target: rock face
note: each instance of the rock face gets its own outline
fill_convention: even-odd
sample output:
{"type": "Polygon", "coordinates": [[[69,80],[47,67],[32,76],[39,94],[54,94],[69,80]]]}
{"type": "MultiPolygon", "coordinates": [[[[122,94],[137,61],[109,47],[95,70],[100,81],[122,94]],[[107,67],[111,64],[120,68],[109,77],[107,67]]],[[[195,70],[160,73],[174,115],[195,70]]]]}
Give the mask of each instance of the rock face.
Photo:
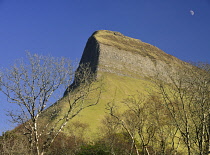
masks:
{"type": "Polygon", "coordinates": [[[80,64],[89,64],[92,72],[95,73],[97,79],[101,73],[106,72],[112,73],[123,76],[130,76],[136,78],[142,78],[146,77],[149,78],[154,77],[158,74],[161,79],[163,78],[167,81],[168,74],[172,74],[182,68],[191,67],[188,63],[182,61],[171,55],[167,54],[158,48],[154,46],[136,39],[131,38],[124,35],[118,32],[104,30],[100,30],[93,33],[92,36],[88,40],[81,59],[80,64]]]}

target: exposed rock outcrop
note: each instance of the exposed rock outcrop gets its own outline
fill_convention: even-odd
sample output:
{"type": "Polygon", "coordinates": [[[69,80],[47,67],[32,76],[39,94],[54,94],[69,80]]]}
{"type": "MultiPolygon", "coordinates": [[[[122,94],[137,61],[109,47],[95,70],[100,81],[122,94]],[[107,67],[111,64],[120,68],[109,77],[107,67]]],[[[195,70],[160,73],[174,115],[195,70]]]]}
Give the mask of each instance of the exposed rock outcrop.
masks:
{"type": "Polygon", "coordinates": [[[100,76],[100,73],[105,72],[116,73],[114,74],[125,76],[130,76],[136,78],[153,77],[159,75],[160,79],[168,80],[168,74],[172,74],[176,72],[180,69],[184,67],[191,68],[192,66],[187,63],[182,61],[175,57],[171,55],[167,54],[158,48],[154,46],[136,39],[131,38],[124,35],[118,32],[111,31],[105,30],[100,30],[93,33],[91,37],[88,40],[81,59],[80,64],[89,64],[92,72],[94,73],[96,78],[100,76]]]}

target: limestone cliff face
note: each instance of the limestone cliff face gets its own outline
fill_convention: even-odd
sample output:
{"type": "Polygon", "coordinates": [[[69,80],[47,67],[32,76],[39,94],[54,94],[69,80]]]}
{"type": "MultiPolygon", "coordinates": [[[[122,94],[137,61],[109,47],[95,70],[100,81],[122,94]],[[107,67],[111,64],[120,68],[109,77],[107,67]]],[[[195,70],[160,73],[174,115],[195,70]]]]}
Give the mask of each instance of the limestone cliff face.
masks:
{"type": "Polygon", "coordinates": [[[118,32],[109,31],[105,30],[100,30],[93,33],[91,37],[89,38],[85,48],[81,59],[80,64],[84,64],[89,63],[92,72],[95,73],[96,77],[99,77],[101,73],[106,72],[112,73],[123,76],[130,76],[135,78],[154,77],[158,74],[161,79],[167,80],[168,74],[172,74],[182,68],[191,68],[191,65],[178,59],[175,57],[167,54],[158,48],[152,45],[143,42],[137,39],[135,39],[125,36],[118,32]]]}

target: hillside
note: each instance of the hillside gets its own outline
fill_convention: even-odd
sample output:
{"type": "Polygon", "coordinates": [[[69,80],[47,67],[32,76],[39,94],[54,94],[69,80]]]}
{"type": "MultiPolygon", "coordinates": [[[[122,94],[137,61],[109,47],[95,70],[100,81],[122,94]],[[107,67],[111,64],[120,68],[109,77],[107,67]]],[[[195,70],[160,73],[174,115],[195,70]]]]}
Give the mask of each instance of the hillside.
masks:
{"type": "MultiPolygon", "coordinates": [[[[106,105],[114,99],[118,107],[124,109],[121,101],[131,95],[137,94],[139,92],[146,96],[150,93],[156,91],[156,87],[155,82],[158,79],[165,82],[167,81],[170,82],[169,75],[172,75],[182,70],[187,68],[191,69],[193,67],[187,63],[180,60],[175,57],[168,54],[156,47],[147,43],[142,42],[142,41],[125,36],[118,32],[109,31],[105,30],[101,30],[93,33],[88,40],[81,59],[79,65],[89,63],[92,73],[94,73],[96,80],[102,79],[103,85],[103,92],[100,99],[99,103],[95,106],[88,108],[84,110],[77,116],[71,120],[76,122],[87,123],[89,126],[89,130],[88,137],[93,139],[98,137],[97,133],[99,128],[102,124],[101,122],[105,115],[107,115],[106,105]]],[[[68,109],[68,103],[65,103],[65,96],[61,100],[58,105],[62,111],[57,116],[59,119],[59,116],[66,112],[65,109],[68,109]]],[[[65,128],[64,132],[67,133],[71,125],[71,123],[65,128]]],[[[69,94],[66,91],[65,94],[69,94]]]]}

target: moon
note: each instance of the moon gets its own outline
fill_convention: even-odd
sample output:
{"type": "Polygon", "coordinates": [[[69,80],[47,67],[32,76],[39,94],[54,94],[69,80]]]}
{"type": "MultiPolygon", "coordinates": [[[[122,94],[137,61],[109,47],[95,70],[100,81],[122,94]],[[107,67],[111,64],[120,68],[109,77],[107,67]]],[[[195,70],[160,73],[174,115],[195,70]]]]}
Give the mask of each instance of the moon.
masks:
{"type": "Polygon", "coordinates": [[[190,10],[190,14],[193,16],[195,13],[193,10],[190,10]]]}

